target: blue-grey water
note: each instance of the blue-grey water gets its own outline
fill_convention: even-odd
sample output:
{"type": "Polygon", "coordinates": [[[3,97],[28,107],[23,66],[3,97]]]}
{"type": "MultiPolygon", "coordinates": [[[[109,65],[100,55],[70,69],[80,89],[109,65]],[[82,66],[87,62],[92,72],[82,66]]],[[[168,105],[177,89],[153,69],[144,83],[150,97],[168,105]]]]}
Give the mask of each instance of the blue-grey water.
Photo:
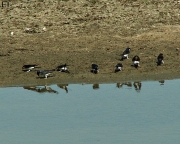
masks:
{"type": "Polygon", "coordinates": [[[63,85],[37,86],[33,87],[16,87],[0,88],[0,144],[84,144],[138,144],[150,144],[154,143],[163,144],[180,144],[180,80],[152,81],[147,81],[136,83],[133,82],[121,84],[70,84],[66,85],[66,89],[61,88],[63,85]]]}

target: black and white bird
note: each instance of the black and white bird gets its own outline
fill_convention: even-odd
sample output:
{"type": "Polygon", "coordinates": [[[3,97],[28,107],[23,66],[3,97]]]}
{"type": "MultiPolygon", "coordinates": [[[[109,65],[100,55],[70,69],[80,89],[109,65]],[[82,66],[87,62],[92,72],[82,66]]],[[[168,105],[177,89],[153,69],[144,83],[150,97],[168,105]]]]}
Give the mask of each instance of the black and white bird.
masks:
{"type": "Polygon", "coordinates": [[[57,71],[62,72],[70,73],[67,68],[68,65],[66,64],[62,64],[64,65],[59,65],[56,69],[57,71]]]}
{"type": "Polygon", "coordinates": [[[121,61],[122,60],[123,61],[125,59],[129,59],[129,57],[128,56],[131,50],[131,48],[127,47],[129,48],[126,48],[122,55],[121,61]]]}
{"type": "Polygon", "coordinates": [[[55,70],[39,70],[38,69],[37,74],[39,77],[44,77],[45,79],[49,78],[47,77],[50,76],[53,72],[55,70]]]}
{"type": "Polygon", "coordinates": [[[162,53],[160,53],[157,58],[157,66],[162,65],[160,64],[164,64],[164,60],[163,62],[164,57],[162,53]]]}
{"type": "Polygon", "coordinates": [[[39,68],[38,65],[34,64],[26,64],[28,65],[23,65],[22,70],[28,72],[29,72],[33,69],[35,68],[39,68]]]}
{"type": "Polygon", "coordinates": [[[91,71],[92,73],[97,74],[99,72],[99,68],[97,64],[92,64],[91,67],[92,68],[91,71]]]}
{"type": "Polygon", "coordinates": [[[135,56],[132,58],[133,64],[134,67],[137,68],[141,65],[138,64],[140,63],[140,59],[139,56],[135,55],[137,56],[135,56]]]}
{"type": "Polygon", "coordinates": [[[122,63],[118,63],[115,68],[115,73],[121,71],[122,71],[123,64],[122,63]]]}

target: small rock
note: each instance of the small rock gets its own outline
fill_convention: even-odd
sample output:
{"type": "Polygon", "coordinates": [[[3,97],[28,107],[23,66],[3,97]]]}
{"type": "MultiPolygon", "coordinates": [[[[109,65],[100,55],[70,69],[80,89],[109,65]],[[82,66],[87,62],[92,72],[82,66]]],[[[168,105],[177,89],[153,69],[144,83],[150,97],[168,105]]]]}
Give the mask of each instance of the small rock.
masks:
{"type": "Polygon", "coordinates": [[[46,31],[46,27],[42,27],[44,28],[41,30],[46,31]]]}
{"type": "Polygon", "coordinates": [[[25,32],[27,32],[27,33],[31,31],[31,28],[25,28],[25,32]]]}

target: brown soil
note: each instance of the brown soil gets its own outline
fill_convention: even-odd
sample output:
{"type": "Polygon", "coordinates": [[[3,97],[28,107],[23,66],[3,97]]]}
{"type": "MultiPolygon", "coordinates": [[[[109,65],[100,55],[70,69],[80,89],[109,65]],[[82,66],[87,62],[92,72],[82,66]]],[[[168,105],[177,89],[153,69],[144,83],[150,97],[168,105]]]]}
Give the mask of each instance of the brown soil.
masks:
{"type": "Polygon", "coordinates": [[[104,83],[125,81],[158,80],[180,78],[180,58],[179,54],[180,42],[180,10],[180,5],[179,1],[155,0],[114,0],[110,1],[102,0],[61,0],[57,1],[49,0],[28,0],[30,1],[11,0],[9,7],[0,8],[0,55],[1,63],[0,86],[34,85],[38,85],[64,83],[104,83]],[[57,66],[66,63],[70,65],[68,67],[70,74],[54,72],[52,77],[45,79],[37,79],[36,70],[28,73],[22,71],[23,64],[38,64],[43,69],[53,69],[57,66]],[[122,61],[124,66],[122,71],[118,73],[114,73],[115,66],[120,60],[120,54],[124,51],[126,47],[130,47],[132,50],[129,56],[130,59],[122,61]],[[141,59],[140,63],[141,67],[138,69],[131,67],[132,62],[131,59],[135,55],[139,55],[141,59]],[[163,52],[165,63],[161,66],[156,67],[156,62],[158,54],[163,52]],[[91,67],[91,63],[98,63],[100,70],[99,74],[92,74],[90,71],[91,67]]]}

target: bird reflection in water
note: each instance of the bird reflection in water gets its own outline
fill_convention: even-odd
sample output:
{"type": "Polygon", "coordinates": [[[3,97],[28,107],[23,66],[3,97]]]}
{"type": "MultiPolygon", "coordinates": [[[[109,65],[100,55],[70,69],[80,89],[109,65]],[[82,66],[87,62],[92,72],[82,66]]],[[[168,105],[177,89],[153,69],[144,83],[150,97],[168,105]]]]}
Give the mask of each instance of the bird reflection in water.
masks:
{"type": "Polygon", "coordinates": [[[68,87],[67,89],[68,84],[57,84],[58,87],[65,90],[66,92],[67,94],[68,92],[68,87]]]}
{"type": "Polygon", "coordinates": [[[141,82],[134,82],[133,84],[136,91],[139,92],[140,92],[142,86],[141,82]]]}
{"type": "Polygon", "coordinates": [[[132,83],[130,82],[126,82],[123,84],[129,87],[132,87],[132,83]]]}
{"type": "Polygon", "coordinates": [[[163,80],[159,81],[160,85],[164,85],[165,81],[166,80],[163,80]]]}
{"type": "Polygon", "coordinates": [[[99,89],[99,84],[93,84],[93,89],[99,89]]]}
{"type": "MultiPolygon", "coordinates": [[[[136,91],[139,92],[140,92],[142,86],[141,82],[134,82],[133,85],[136,91]]],[[[132,83],[130,82],[126,82],[122,83],[117,83],[116,86],[118,88],[122,88],[124,84],[125,85],[128,87],[132,87],[132,83]]]]}
{"type": "Polygon", "coordinates": [[[117,88],[121,88],[123,85],[123,83],[117,83],[116,86],[117,88]]]}
{"type": "Polygon", "coordinates": [[[36,86],[24,86],[23,88],[27,90],[31,90],[39,93],[46,93],[46,92],[50,93],[54,93],[58,94],[58,92],[52,89],[52,88],[45,85],[44,87],[36,86]]]}
{"type": "Polygon", "coordinates": [[[124,84],[125,85],[129,87],[132,87],[132,83],[130,82],[124,82],[122,83],[117,83],[116,86],[117,88],[121,88],[124,84]]]}

